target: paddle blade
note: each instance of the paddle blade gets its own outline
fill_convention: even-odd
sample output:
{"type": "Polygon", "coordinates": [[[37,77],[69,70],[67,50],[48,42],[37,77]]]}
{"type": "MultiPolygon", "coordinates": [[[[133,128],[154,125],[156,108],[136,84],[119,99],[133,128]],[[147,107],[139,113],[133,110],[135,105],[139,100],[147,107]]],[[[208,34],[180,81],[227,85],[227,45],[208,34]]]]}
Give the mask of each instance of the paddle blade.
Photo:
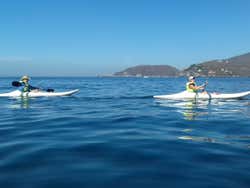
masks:
{"type": "Polygon", "coordinates": [[[54,92],[54,89],[48,89],[45,91],[50,92],[54,92]]]}
{"type": "Polygon", "coordinates": [[[17,81],[13,81],[12,84],[12,86],[17,87],[19,87],[23,85],[21,83],[17,81]]]}

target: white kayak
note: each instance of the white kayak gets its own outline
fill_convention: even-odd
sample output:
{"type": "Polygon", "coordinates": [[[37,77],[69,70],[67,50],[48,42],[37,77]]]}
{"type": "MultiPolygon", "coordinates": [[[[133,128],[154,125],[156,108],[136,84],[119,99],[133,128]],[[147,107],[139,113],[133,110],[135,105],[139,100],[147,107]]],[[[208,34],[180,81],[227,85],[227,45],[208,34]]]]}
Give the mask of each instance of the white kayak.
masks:
{"type": "Polygon", "coordinates": [[[50,97],[65,96],[69,96],[74,94],[80,91],[77,89],[75,90],[74,90],[63,92],[54,92],[38,91],[24,92],[24,93],[18,90],[12,92],[0,94],[0,97],[50,97]]]}
{"type": "Polygon", "coordinates": [[[168,99],[172,100],[193,99],[239,99],[247,96],[250,95],[250,91],[243,92],[237,93],[226,94],[218,93],[194,93],[186,91],[184,91],[179,93],[167,95],[161,95],[153,96],[154,98],[159,99],[168,99]]]}

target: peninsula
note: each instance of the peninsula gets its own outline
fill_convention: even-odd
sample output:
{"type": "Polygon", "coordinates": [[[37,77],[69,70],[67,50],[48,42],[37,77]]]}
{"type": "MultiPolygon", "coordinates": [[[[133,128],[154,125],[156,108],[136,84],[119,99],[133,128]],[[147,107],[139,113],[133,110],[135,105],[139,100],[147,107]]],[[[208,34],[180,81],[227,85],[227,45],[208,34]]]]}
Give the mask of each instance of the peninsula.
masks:
{"type": "Polygon", "coordinates": [[[245,54],[233,57],[227,59],[223,59],[213,60],[196,64],[194,64],[187,68],[183,70],[179,70],[173,66],[167,65],[141,65],[133,67],[128,68],[120,72],[114,73],[114,76],[129,77],[166,77],[170,77],[185,76],[192,75],[204,77],[250,77],[250,52],[245,54]]]}

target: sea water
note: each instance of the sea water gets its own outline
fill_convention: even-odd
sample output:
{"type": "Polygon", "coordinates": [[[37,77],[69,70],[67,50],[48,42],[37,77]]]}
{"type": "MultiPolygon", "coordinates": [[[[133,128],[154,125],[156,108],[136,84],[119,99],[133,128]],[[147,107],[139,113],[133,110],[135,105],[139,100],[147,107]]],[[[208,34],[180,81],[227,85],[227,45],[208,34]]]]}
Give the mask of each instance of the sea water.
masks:
{"type": "MultiPolygon", "coordinates": [[[[116,188],[151,187],[157,188],[176,187],[194,188],[207,187],[229,188],[250,187],[250,102],[249,97],[243,100],[181,101],[155,100],[152,95],[169,94],[179,92],[185,89],[185,78],[46,78],[32,78],[32,85],[44,88],[52,88],[58,91],[80,89],[80,93],[70,97],[12,98],[0,98],[0,188],[7,188],[12,187],[25,188],[44,187],[48,188],[85,187],[93,188],[98,187],[116,188]]],[[[232,93],[250,90],[250,78],[209,78],[207,90],[222,93],[232,93]]],[[[11,86],[11,82],[18,78],[0,78],[0,93],[16,90],[11,86]]],[[[196,81],[201,85],[206,79],[201,78],[196,81]]]]}

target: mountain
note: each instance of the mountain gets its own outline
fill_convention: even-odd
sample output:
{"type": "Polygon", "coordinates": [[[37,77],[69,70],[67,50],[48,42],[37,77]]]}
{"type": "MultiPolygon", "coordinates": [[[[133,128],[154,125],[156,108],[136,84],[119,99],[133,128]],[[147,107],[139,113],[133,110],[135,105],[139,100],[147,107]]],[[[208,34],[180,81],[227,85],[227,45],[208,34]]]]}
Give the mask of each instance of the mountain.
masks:
{"type": "Polygon", "coordinates": [[[137,66],[129,68],[128,68],[120,72],[115,73],[114,76],[135,76],[139,77],[148,76],[170,77],[179,76],[180,72],[177,68],[167,65],[139,65],[141,66],[137,66]]]}
{"type": "Polygon", "coordinates": [[[214,60],[198,64],[191,65],[191,66],[183,71],[182,71],[181,75],[186,75],[207,76],[217,77],[224,76],[232,76],[237,77],[239,76],[246,77],[250,76],[250,53],[246,53],[246,54],[241,55],[226,59],[218,60],[214,60]]]}
{"type": "Polygon", "coordinates": [[[165,77],[187,76],[192,75],[196,76],[213,77],[250,77],[250,52],[242,55],[237,56],[226,59],[217,60],[213,60],[197,64],[194,64],[187,68],[181,71],[174,67],[167,65],[143,65],[129,68],[123,71],[115,73],[114,76],[145,76],[162,77],[167,76],[165,77]]]}

